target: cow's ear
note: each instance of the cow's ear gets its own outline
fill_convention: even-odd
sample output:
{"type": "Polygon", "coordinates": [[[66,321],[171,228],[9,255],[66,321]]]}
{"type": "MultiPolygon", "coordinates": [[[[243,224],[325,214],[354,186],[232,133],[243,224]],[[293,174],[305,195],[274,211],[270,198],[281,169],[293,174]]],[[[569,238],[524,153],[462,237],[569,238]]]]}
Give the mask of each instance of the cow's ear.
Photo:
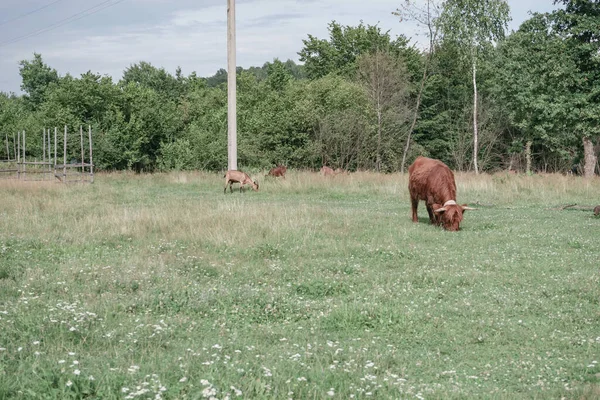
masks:
{"type": "Polygon", "coordinates": [[[467,210],[476,210],[476,208],[468,207],[468,205],[466,204],[462,204],[461,209],[462,207],[463,212],[467,210]]]}
{"type": "Polygon", "coordinates": [[[435,213],[442,213],[446,211],[446,208],[439,204],[433,204],[432,207],[435,213]]]}

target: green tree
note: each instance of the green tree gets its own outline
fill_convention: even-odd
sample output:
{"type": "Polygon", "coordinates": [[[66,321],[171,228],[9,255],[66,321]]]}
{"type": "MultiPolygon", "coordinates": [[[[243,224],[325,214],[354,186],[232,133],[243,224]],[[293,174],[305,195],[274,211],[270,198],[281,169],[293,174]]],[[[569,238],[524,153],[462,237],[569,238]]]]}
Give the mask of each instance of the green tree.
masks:
{"type": "Polygon", "coordinates": [[[18,97],[12,93],[11,95],[1,92],[0,93],[0,159],[15,159],[16,153],[15,134],[23,129],[22,121],[27,119],[29,112],[22,97],[18,97]]]}
{"type": "Polygon", "coordinates": [[[388,51],[396,56],[413,51],[408,48],[408,39],[401,35],[393,41],[388,32],[382,32],[380,27],[371,25],[365,25],[361,22],[357,27],[343,26],[332,20],[328,27],[330,40],[321,39],[309,34],[307,39],[303,40],[304,46],[299,53],[300,61],[304,62],[304,68],[309,79],[317,79],[331,73],[336,73],[351,78],[355,76],[357,67],[356,59],[359,55],[379,51],[388,51]]]}
{"type": "MultiPolygon", "coordinates": [[[[400,142],[402,126],[406,121],[408,110],[406,100],[409,84],[406,78],[406,68],[400,60],[392,58],[387,52],[378,51],[372,54],[361,55],[358,59],[358,78],[365,92],[375,116],[376,143],[375,156],[375,169],[380,172],[384,163],[383,152],[388,153],[393,159],[397,158],[397,143],[400,142]]],[[[388,159],[388,166],[384,169],[390,169],[391,165],[388,159]]]]}
{"type": "Polygon", "coordinates": [[[566,44],[570,50],[568,55],[575,65],[573,72],[575,83],[569,89],[572,99],[572,111],[569,121],[573,128],[581,138],[584,149],[584,157],[585,161],[584,172],[585,176],[590,177],[594,175],[597,159],[594,149],[593,140],[598,138],[600,134],[600,0],[555,0],[555,4],[563,4],[566,8],[553,12],[555,31],[566,44]]]}
{"type": "Polygon", "coordinates": [[[561,158],[571,157],[565,150],[577,140],[568,122],[572,111],[572,102],[570,88],[577,83],[574,74],[576,67],[571,57],[565,56],[572,52],[567,43],[552,32],[552,14],[534,14],[531,18],[522,24],[518,31],[509,36],[505,42],[500,45],[496,62],[496,96],[506,111],[510,121],[522,134],[515,144],[526,148],[527,172],[531,172],[531,147],[540,147],[540,153],[544,150],[556,154],[561,158]]]}
{"type": "Polygon", "coordinates": [[[444,39],[455,43],[463,56],[467,58],[471,66],[472,72],[473,96],[473,161],[475,172],[479,173],[478,162],[478,141],[477,108],[478,102],[477,79],[477,63],[483,51],[493,42],[503,38],[509,19],[509,7],[505,0],[449,0],[445,3],[440,19],[444,39]]]}
{"type": "Polygon", "coordinates": [[[399,16],[401,21],[416,21],[418,25],[425,26],[427,31],[429,46],[424,58],[423,72],[416,97],[416,103],[414,108],[412,121],[407,134],[400,169],[403,174],[406,163],[406,160],[409,150],[412,137],[418,118],[425,85],[429,75],[431,62],[438,40],[439,23],[437,23],[441,10],[441,6],[439,2],[434,0],[426,0],[424,8],[409,0],[406,0],[404,4],[392,14],[399,16]]]}
{"type": "Polygon", "coordinates": [[[171,75],[163,68],[156,68],[147,62],[143,61],[137,64],[133,64],[124,71],[122,79],[122,84],[127,85],[133,83],[153,89],[158,93],[172,100],[176,100],[184,94],[186,81],[182,75],[179,66],[176,72],[176,76],[171,75]]]}
{"type": "Polygon", "coordinates": [[[19,70],[22,80],[21,89],[27,94],[26,99],[30,103],[32,108],[35,108],[41,104],[45,99],[45,95],[49,86],[59,81],[59,77],[57,71],[51,68],[43,62],[41,54],[34,53],[34,58],[31,60],[23,60],[19,62],[19,70]]]}

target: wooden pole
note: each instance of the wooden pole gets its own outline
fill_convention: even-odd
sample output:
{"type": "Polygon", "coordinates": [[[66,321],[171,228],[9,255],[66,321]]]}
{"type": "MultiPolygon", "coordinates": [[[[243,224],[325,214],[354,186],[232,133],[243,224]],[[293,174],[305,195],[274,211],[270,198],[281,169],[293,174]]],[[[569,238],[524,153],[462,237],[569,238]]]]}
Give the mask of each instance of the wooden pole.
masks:
{"type": "Polygon", "coordinates": [[[57,127],[55,127],[54,134],[54,173],[55,177],[57,176],[57,172],[56,168],[57,162],[57,127]]]}
{"type": "Polygon", "coordinates": [[[50,130],[48,127],[47,132],[47,141],[48,159],[48,172],[50,172],[52,171],[51,162],[52,164],[51,155],[51,141],[50,130]]]}
{"type": "Polygon", "coordinates": [[[63,182],[66,183],[66,169],[67,169],[66,165],[67,149],[67,127],[65,124],[64,129],[64,143],[63,162],[63,182]]]}
{"type": "Polygon", "coordinates": [[[42,161],[45,162],[46,156],[46,130],[47,129],[43,128],[43,157],[42,161]]]}
{"type": "Polygon", "coordinates": [[[20,179],[20,151],[21,153],[20,147],[21,135],[21,131],[17,132],[17,151],[16,155],[17,163],[17,179],[20,179]]]}
{"type": "Polygon", "coordinates": [[[15,161],[17,158],[17,147],[16,147],[17,145],[14,133],[13,131],[13,143],[14,151],[13,153],[15,157],[15,161]]]}
{"type": "Polygon", "coordinates": [[[227,32],[228,76],[227,80],[228,94],[228,170],[237,170],[237,129],[236,106],[236,46],[235,23],[235,0],[227,0],[228,7],[227,10],[227,21],[228,19],[227,32]]]}
{"type": "Polygon", "coordinates": [[[81,181],[83,181],[85,172],[84,171],[84,151],[83,136],[82,125],[80,125],[80,134],[81,154],[81,181]]]}
{"type": "Polygon", "coordinates": [[[93,165],[92,150],[93,149],[92,142],[92,134],[91,125],[88,125],[89,137],[89,151],[90,171],[90,175],[91,183],[95,182],[94,181],[93,165]]]}
{"type": "Polygon", "coordinates": [[[5,141],[7,152],[7,160],[10,161],[10,154],[9,150],[8,137],[6,132],[5,135],[5,141]]]}
{"type": "Polygon", "coordinates": [[[23,146],[23,158],[22,156],[23,167],[22,169],[23,179],[26,179],[26,137],[26,133],[24,129],[23,134],[23,140],[22,138],[23,146]]]}

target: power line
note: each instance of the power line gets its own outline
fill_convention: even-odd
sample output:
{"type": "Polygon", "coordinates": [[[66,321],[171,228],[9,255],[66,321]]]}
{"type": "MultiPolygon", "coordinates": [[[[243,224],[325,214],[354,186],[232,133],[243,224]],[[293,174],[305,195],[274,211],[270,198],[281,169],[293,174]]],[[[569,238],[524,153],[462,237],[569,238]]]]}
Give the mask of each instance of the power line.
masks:
{"type": "Polygon", "coordinates": [[[51,6],[64,0],[55,0],[55,1],[26,13],[22,14],[6,20],[2,21],[0,21],[0,26],[4,25],[8,23],[12,22],[38,12],[51,6]]]}
{"type": "Polygon", "coordinates": [[[112,2],[114,0],[106,0],[94,6],[72,15],[46,27],[24,35],[12,38],[0,43],[0,47],[15,43],[21,40],[27,39],[52,30],[96,13],[125,1],[126,0],[119,0],[112,2]]]}

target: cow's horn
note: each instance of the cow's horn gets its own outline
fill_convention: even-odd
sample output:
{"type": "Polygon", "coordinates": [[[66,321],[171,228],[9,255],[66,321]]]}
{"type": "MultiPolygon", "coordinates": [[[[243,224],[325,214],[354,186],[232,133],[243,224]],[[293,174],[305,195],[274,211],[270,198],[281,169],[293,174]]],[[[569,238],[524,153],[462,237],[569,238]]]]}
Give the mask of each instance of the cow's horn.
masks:
{"type": "Polygon", "coordinates": [[[465,210],[477,210],[477,208],[474,208],[466,206],[462,206],[462,209],[465,210]]]}
{"type": "Polygon", "coordinates": [[[447,210],[445,209],[447,208],[443,207],[435,210],[433,211],[437,213],[441,212],[445,212],[447,210]]]}
{"type": "Polygon", "coordinates": [[[457,203],[453,200],[449,200],[445,202],[443,206],[444,207],[451,205],[456,205],[457,203]]]}

